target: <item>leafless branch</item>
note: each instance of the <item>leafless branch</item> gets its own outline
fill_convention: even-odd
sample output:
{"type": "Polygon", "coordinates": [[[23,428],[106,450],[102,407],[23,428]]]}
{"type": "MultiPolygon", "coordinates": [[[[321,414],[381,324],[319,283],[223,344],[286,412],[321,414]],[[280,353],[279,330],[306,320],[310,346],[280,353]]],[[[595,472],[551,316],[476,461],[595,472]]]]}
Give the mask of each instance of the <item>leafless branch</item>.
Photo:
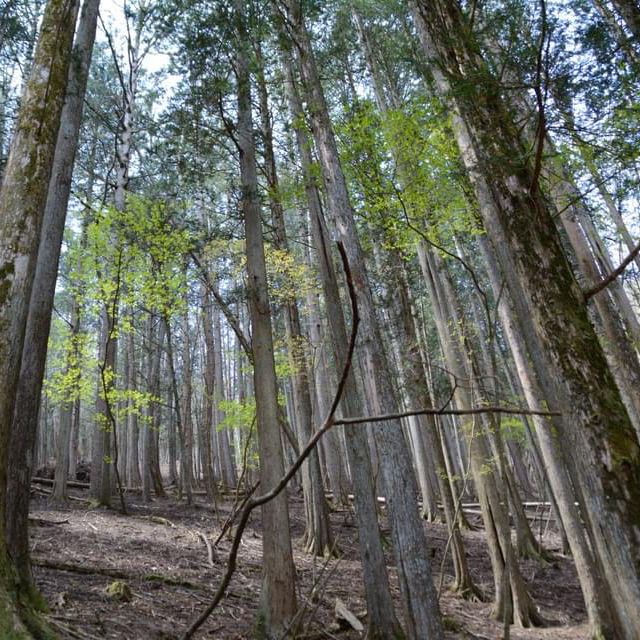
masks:
{"type": "Polygon", "coordinates": [[[250,363],[253,363],[253,354],[249,338],[244,333],[237,318],[211,281],[208,271],[202,263],[195,251],[190,251],[190,257],[200,272],[202,280],[206,287],[210,291],[232,329],[236,335],[250,363]]]}
{"type": "Polygon", "coordinates": [[[119,82],[124,96],[127,92],[127,88],[122,71],[119,64],[118,57],[113,41],[110,31],[107,28],[100,13],[99,12],[99,17],[102,28],[105,35],[106,36],[116,70],[119,82]]]}
{"type": "Polygon", "coordinates": [[[538,113],[538,119],[536,133],[536,146],[534,162],[533,175],[531,181],[530,189],[532,196],[539,188],[539,179],[542,168],[542,158],[547,134],[546,115],[545,108],[548,86],[548,81],[546,68],[544,68],[544,90],[543,87],[543,67],[546,67],[545,59],[548,55],[548,51],[545,47],[545,42],[547,38],[546,0],[540,0],[541,14],[541,27],[536,66],[536,79],[534,87],[538,113]]]}
{"type": "Polygon", "coordinates": [[[536,415],[550,417],[563,415],[558,411],[542,411],[530,410],[517,407],[508,407],[487,405],[487,406],[476,407],[464,409],[442,409],[426,408],[403,412],[386,414],[375,416],[363,416],[338,419],[333,422],[337,425],[344,425],[380,422],[414,416],[421,415],[467,415],[490,414],[527,415],[536,415]]]}
{"type": "Polygon", "coordinates": [[[585,301],[589,300],[593,296],[603,290],[618,278],[623,273],[626,268],[636,257],[640,252],[640,241],[616,269],[610,273],[607,277],[603,279],[597,284],[583,293],[585,301]]]}

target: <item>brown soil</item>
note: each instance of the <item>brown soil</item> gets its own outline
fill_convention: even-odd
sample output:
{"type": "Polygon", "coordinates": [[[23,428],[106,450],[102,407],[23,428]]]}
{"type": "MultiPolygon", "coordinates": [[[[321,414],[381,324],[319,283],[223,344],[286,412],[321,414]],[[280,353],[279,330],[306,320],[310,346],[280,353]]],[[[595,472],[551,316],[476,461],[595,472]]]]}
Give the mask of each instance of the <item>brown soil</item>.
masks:
{"type": "MultiPolygon", "coordinates": [[[[31,544],[35,578],[51,607],[50,619],[62,638],[86,640],[97,638],[164,640],[179,638],[191,620],[206,606],[225,569],[230,540],[225,537],[216,548],[214,566],[209,566],[206,547],[198,533],[214,541],[232,508],[232,499],[226,500],[215,513],[202,502],[190,507],[169,497],[146,505],[138,497],[128,496],[129,516],[102,509],[90,509],[86,503],[74,501],[67,507],[54,506],[44,497],[35,498],[32,505],[31,544]],[[107,594],[106,588],[116,580],[126,582],[132,593],[121,600],[107,594]]],[[[365,610],[353,515],[347,510],[335,511],[331,517],[341,556],[330,561],[305,555],[299,541],[304,530],[301,499],[290,499],[299,602],[302,608],[300,637],[353,639],[363,637],[359,632],[338,626],[335,614],[336,598],[341,599],[351,612],[363,618],[365,610]]],[[[569,559],[559,556],[547,566],[528,560],[522,562],[522,570],[544,618],[555,624],[544,629],[510,629],[513,640],[572,640],[588,638],[584,607],[573,564],[569,559]]],[[[261,537],[259,531],[259,514],[254,512],[240,549],[237,569],[225,598],[195,637],[200,638],[237,639],[250,638],[259,597],[261,568],[261,537]]],[[[445,585],[440,600],[449,639],[502,639],[502,626],[490,618],[491,605],[463,600],[446,592],[451,566],[445,561],[445,585]]],[[[492,589],[491,572],[482,531],[464,533],[470,568],[477,583],[489,595],[492,589]]],[[[434,579],[438,587],[443,552],[447,537],[444,525],[424,523],[433,551],[434,579]]],[[[553,548],[553,536],[545,542],[553,548]]]]}

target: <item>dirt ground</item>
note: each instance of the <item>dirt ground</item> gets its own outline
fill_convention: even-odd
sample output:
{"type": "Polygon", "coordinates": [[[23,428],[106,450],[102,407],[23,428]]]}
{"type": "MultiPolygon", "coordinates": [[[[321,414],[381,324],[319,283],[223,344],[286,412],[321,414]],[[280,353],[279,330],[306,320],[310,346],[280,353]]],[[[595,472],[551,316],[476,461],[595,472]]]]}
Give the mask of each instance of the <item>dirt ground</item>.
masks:
{"type": "MultiPolygon", "coordinates": [[[[138,496],[128,495],[129,516],[115,511],[90,508],[88,503],[75,500],[67,507],[53,506],[44,495],[33,498],[30,535],[35,580],[51,606],[50,620],[63,639],[90,640],[100,638],[143,640],[168,640],[180,638],[190,622],[206,607],[223,574],[231,542],[227,536],[216,546],[214,561],[210,567],[203,535],[213,543],[232,509],[233,497],[223,501],[216,513],[202,502],[189,507],[171,497],[144,504],[138,496]],[[117,595],[109,595],[106,589],[115,582],[127,584],[117,595]]],[[[335,613],[337,598],[365,622],[365,608],[353,515],[347,510],[332,512],[331,519],[341,556],[333,560],[315,559],[304,553],[300,541],[304,529],[302,501],[291,497],[292,532],[298,580],[298,598],[301,609],[299,637],[350,640],[364,636],[347,625],[340,626],[335,613]]],[[[559,555],[546,567],[535,561],[522,561],[523,574],[544,618],[554,623],[545,629],[523,629],[511,627],[511,638],[518,640],[584,640],[588,636],[583,601],[571,560],[559,555]]],[[[241,543],[237,569],[224,599],[197,634],[197,638],[235,639],[250,638],[260,591],[261,545],[258,513],[254,513],[241,543]]],[[[465,601],[445,591],[452,569],[445,560],[441,601],[448,639],[502,639],[502,625],[490,619],[491,604],[465,601]]],[[[464,533],[469,564],[476,583],[489,594],[492,590],[490,566],[482,531],[464,533]]],[[[435,587],[440,584],[440,569],[447,536],[444,525],[424,523],[433,553],[435,587]]],[[[389,568],[396,599],[398,595],[393,568],[389,568]]],[[[554,539],[550,536],[546,545],[553,549],[554,539]]]]}

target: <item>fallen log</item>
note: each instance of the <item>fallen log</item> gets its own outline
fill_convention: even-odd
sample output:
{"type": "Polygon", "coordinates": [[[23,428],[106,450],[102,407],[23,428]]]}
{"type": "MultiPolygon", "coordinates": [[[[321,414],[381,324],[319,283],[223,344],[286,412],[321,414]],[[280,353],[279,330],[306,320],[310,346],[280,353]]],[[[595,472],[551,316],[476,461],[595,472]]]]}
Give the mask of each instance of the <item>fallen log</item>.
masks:
{"type": "Polygon", "coordinates": [[[31,563],[32,565],[48,569],[75,573],[85,575],[99,575],[121,580],[153,582],[159,582],[173,586],[179,586],[196,590],[207,590],[208,586],[186,580],[178,579],[155,573],[143,575],[138,575],[112,568],[83,565],[79,565],[36,558],[32,558],[31,563]]]}

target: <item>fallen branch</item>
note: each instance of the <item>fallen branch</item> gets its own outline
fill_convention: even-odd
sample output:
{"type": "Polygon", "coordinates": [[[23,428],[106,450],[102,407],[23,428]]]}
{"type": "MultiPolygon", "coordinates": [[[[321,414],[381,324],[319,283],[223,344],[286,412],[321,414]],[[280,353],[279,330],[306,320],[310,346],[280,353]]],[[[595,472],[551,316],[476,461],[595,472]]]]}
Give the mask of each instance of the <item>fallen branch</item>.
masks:
{"type": "Polygon", "coordinates": [[[46,527],[60,525],[69,523],[69,519],[58,521],[53,521],[35,517],[30,516],[28,519],[29,526],[35,526],[46,527]]]}
{"type": "Polygon", "coordinates": [[[336,424],[335,415],[340,401],[342,397],[352,362],[360,319],[355,290],[349,265],[343,245],[338,242],[338,247],[343,264],[352,310],[352,329],[347,354],[339,383],[328,414],[322,426],[311,438],[289,470],[271,490],[264,494],[248,500],[243,508],[238,526],[233,541],[227,562],[227,567],[221,583],[211,602],[183,634],[182,640],[189,640],[216,608],[223,597],[235,571],[237,556],[243,534],[252,510],[272,500],[279,495],[299,469],[318,443],[322,436],[336,424]]]}
{"type": "MultiPolygon", "coordinates": [[[[44,496],[52,496],[53,490],[42,487],[36,486],[32,486],[31,489],[32,492],[35,492],[44,496]]],[[[66,499],[70,501],[76,501],[85,503],[90,503],[90,500],[87,498],[78,497],[70,495],[68,495],[66,499]]]]}
{"type": "Polygon", "coordinates": [[[32,559],[31,564],[37,566],[48,569],[75,573],[85,575],[99,575],[121,580],[155,582],[159,582],[173,586],[178,586],[198,590],[206,590],[207,586],[184,580],[172,578],[159,574],[136,575],[116,569],[74,564],[40,559],[32,559]]]}
{"type": "MultiPolygon", "coordinates": [[[[31,483],[41,484],[51,486],[53,486],[55,482],[54,479],[45,478],[41,477],[35,477],[31,479],[31,483]]],[[[72,481],[68,480],[66,483],[68,487],[75,488],[85,489],[89,489],[90,484],[76,481],[72,481]]]]}
{"type": "Polygon", "coordinates": [[[143,516],[138,516],[138,520],[139,519],[147,520],[156,524],[159,524],[173,528],[177,527],[173,522],[165,518],[160,516],[150,515],[141,515],[143,516]]]}
{"type": "Polygon", "coordinates": [[[623,273],[626,268],[636,257],[640,252],[640,241],[615,270],[613,271],[605,278],[588,290],[583,294],[586,302],[588,300],[593,296],[603,290],[618,278],[623,273]]]}

